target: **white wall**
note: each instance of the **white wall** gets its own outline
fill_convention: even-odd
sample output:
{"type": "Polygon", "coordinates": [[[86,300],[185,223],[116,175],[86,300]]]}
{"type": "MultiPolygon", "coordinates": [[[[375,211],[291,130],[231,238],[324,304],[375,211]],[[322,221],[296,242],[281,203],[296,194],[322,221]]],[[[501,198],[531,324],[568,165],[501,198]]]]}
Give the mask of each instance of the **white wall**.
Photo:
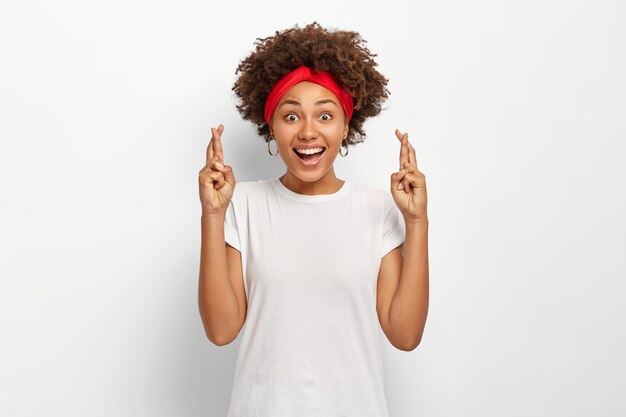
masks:
{"type": "Polygon", "coordinates": [[[624,167],[626,97],[625,3],[617,1],[519,1],[359,2],[240,2],[118,1],[83,2],[66,0],[5,2],[0,7],[0,277],[0,414],[4,416],[226,416],[239,339],[223,348],[212,345],[204,335],[196,303],[201,226],[197,176],[204,163],[211,127],[223,122],[225,161],[234,167],[238,182],[282,175],[284,167],[279,157],[272,158],[250,124],[239,119],[230,94],[237,62],[252,50],[255,38],[317,19],[322,25],[360,31],[377,57],[380,71],[390,78],[388,109],[365,125],[369,138],[335,163],[338,177],[388,190],[390,173],[397,171],[399,146],[393,129],[407,130],[416,149],[418,167],[426,176],[429,194],[431,303],[423,343],[411,353],[385,346],[386,387],[391,416],[620,416],[626,413],[625,387],[626,171],[624,167]]]}

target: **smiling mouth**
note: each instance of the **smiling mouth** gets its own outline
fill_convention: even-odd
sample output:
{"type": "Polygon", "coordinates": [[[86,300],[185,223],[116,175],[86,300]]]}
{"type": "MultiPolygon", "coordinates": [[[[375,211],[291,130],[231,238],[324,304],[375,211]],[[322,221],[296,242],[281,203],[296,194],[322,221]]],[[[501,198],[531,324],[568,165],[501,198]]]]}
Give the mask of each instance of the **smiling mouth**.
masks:
{"type": "Polygon", "coordinates": [[[297,157],[304,161],[310,161],[314,160],[319,157],[325,152],[326,148],[323,148],[323,150],[319,152],[312,154],[302,154],[298,153],[294,148],[293,150],[297,157]]]}

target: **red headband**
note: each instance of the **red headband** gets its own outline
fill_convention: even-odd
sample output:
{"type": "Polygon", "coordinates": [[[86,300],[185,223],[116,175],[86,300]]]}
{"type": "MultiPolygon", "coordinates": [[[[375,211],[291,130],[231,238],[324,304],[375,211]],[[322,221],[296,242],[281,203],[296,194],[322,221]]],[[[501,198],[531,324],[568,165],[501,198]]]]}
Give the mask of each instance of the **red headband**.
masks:
{"type": "Polygon", "coordinates": [[[296,84],[303,81],[309,81],[321,85],[331,91],[338,99],[348,121],[351,119],[353,111],[353,99],[349,91],[346,87],[341,87],[331,76],[327,71],[318,71],[302,65],[286,75],[277,82],[270,92],[265,102],[264,117],[267,124],[268,124],[281,97],[292,87],[296,84]]]}

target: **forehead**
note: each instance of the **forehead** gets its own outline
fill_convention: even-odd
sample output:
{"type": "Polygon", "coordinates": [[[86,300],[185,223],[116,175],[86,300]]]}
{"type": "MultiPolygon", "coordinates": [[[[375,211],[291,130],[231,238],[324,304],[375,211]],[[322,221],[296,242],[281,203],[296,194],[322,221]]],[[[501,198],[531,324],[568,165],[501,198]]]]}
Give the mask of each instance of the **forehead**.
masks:
{"type": "Polygon", "coordinates": [[[279,103],[289,99],[293,99],[303,103],[308,101],[313,102],[324,99],[330,99],[337,103],[338,101],[335,95],[328,89],[318,84],[307,81],[302,81],[291,87],[281,98],[279,103]]]}

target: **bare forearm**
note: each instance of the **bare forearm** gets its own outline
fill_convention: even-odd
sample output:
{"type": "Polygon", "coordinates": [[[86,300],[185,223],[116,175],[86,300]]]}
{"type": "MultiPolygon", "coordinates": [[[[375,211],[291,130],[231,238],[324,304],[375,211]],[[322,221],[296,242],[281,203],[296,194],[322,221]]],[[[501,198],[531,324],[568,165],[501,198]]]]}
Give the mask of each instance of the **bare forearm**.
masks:
{"type": "Polygon", "coordinates": [[[424,329],[428,312],[429,294],[428,236],[428,219],[421,221],[413,221],[405,220],[406,228],[406,235],[403,247],[403,259],[401,275],[397,288],[392,300],[389,313],[389,320],[391,325],[395,329],[394,333],[401,335],[405,338],[405,345],[411,348],[416,347],[420,342],[424,329]]]}
{"type": "Polygon", "coordinates": [[[214,343],[218,343],[229,338],[233,329],[237,328],[240,316],[239,308],[235,293],[229,278],[224,233],[224,215],[207,214],[203,213],[201,220],[202,234],[199,287],[198,298],[200,314],[207,337],[214,343]]]}

